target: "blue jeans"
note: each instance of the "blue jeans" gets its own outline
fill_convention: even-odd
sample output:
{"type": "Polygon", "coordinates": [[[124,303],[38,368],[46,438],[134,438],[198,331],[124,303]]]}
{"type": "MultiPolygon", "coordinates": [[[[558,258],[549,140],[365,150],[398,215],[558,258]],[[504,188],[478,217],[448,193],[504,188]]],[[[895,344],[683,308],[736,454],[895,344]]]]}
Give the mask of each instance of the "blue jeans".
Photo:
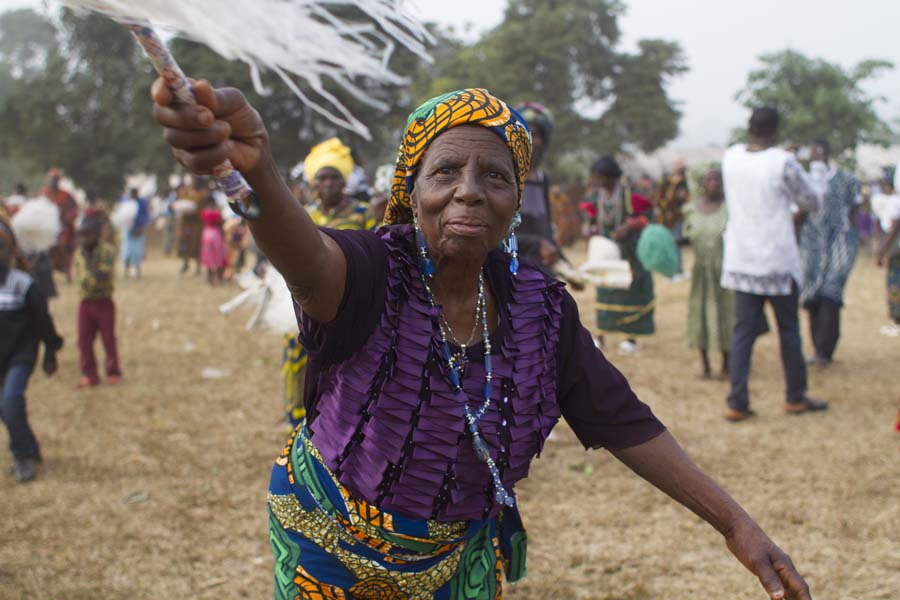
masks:
{"type": "Polygon", "coordinates": [[[765,331],[764,323],[765,315],[763,309],[766,302],[770,303],[774,310],[778,328],[782,363],[787,386],[786,401],[792,404],[803,402],[807,391],[807,373],[802,348],[798,310],[798,290],[795,284],[789,296],[763,296],[741,292],[735,292],[735,314],[736,320],[732,339],[729,366],[731,382],[731,391],[727,399],[728,407],[736,410],[747,411],[750,405],[748,385],[753,347],[756,339],[761,331],[765,331]]]}
{"type": "Polygon", "coordinates": [[[27,420],[25,393],[30,376],[33,370],[33,364],[19,363],[10,366],[3,376],[2,383],[2,396],[0,396],[0,415],[8,431],[10,440],[9,445],[11,452],[16,459],[39,459],[40,453],[38,443],[27,420]]]}

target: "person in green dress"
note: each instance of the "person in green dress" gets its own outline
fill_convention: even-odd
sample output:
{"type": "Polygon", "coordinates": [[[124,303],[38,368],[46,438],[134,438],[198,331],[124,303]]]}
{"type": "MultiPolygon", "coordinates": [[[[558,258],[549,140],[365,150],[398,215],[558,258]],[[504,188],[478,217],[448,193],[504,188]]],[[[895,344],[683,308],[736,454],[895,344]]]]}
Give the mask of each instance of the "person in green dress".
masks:
{"type": "Polygon", "coordinates": [[[591,214],[593,234],[613,239],[619,245],[622,259],[629,262],[632,272],[632,285],[627,289],[596,287],[597,343],[603,347],[606,334],[615,332],[624,333],[627,337],[618,348],[624,354],[634,354],[638,349],[636,337],[650,335],[655,332],[654,317],[655,299],[652,274],[642,266],[637,256],[637,243],[643,229],[647,226],[652,214],[652,205],[650,200],[632,192],[622,170],[614,158],[607,156],[597,160],[591,167],[591,185],[593,192],[588,199],[588,209],[591,214]]]}
{"type": "Polygon", "coordinates": [[[734,325],[734,293],[720,286],[723,258],[723,235],[727,221],[727,210],[724,204],[722,173],[716,169],[711,169],[705,175],[702,182],[703,195],[692,204],[685,207],[684,237],[694,250],[695,259],[692,274],[688,314],[688,345],[700,351],[704,378],[711,379],[712,373],[708,352],[720,352],[722,356],[721,379],[728,377],[728,351],[730,347],[730,338],[734,325]]]}

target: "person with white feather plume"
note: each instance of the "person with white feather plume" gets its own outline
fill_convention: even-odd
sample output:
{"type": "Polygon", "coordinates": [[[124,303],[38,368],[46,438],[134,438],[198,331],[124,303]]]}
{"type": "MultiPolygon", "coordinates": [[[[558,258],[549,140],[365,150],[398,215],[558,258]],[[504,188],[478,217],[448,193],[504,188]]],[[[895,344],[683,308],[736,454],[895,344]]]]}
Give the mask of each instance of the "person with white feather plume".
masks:
{"type": "MultiPolygon", "coordinates": [[[[425,102],[408,119],[384,226],[378,233],[318,228],[287,189],[269,152],[265,125],[239,92],[195,82],[177,105],[172,92],[187,89],[150,30],[132,29],[165,76],[154,84],[154,114],[180,162],[196,173],[218,172],[248,213],[254,238],[288,283],[311,364],[306,387],[307,422],[298,427],[273,468],[268,499],[277,598],[436,598],[447,600],[502,598],[502,571],[511,582],[524,576],[526,541],[514,491],[560,415],[565,417],[587,447],[606,447],[626,465],[717,528],[736,557],[759,578],[772,599],[810,600],[809,589],[789,558],[724,491],[691,462],[665,428],[635,396],[624,377],[594,348],[591,336],[580,324],[575,302],[562,286],[517,256],[513,224],[532,156],[528,126],[506,103],[482,89],[458,90],[425,102]],[[505,237],[509,256],[496,248],[505,237]]],[[[320,76],[324,72],[364,100],[368,94],[353,85],[354,76],[390,79],[386,60],[367,61],[366,30],[348,28],[321,3],[269,3],[271,10],[254,23],[264,32],[273,22],[289,23],[312,48],[288,53],[275,37],[253,36],[247,56],[284,74],[285,65],[259,56],[256,47],[312,61],[300,69],[313,90],[328,98],[320,76]],[[305,10],[294,23],[282,11],[305,10]],[[344,40],[356,65],[337,49],[344,40]]],[[[248,28],[249,10],[238,16],[206,2],[181,3],[80,0],[74,4],[97,7],[122,17],[189,19],[184,11],[197,9],[190,32],[226,55],[235,56],[234,32],[248,28]],[[227,33],[227,43],[203,32],[203,24],[227,33]]],[[[358,1],[353,3],[390,35],[410,45],[400,2],[358,1]]]]}
{"type": "Polygon", "coordinates": [[[48,302],[59,294],[53,277],[53,265],[50,254],[51,250],[57,246],[62,230],[59,207],[45,197],[27,199],[20,207],[10,221],[11,226],[17,238],[17,247],[23,254],[29,265],[28,270],[44,299],[48,302]]]}
{"type": "Polygon", "coordinates": [[[249,224],[258,244],[289,284],[303,341],[310,353],[305,392],[306,421],[298,426],[273,469],[268,500],[277,598],[438,598],[448,600],[502,597],[502,572],[513,582],[524,576],[526,543],[514,489],[558,419],[563,415],[587,448],[605,447],[630,468],[715,527],[731,551],[758,578],[772,599],[810,600],[809,588],[790,560],[735,501],[692,462],[619,373],[594,346],[591,334],[580,324],[576,303],[560,284],[517,256],[513,223],[531,156],[530,134],[522,118],[505,103],[482,89],[459,90],[430,100],[409,116],[384,227],[376,233],[319,228],[292,196],[269,153],[265,125],[237,89],[214,89],[203,80],[192,85],[199,106],[177,104],[161,79],[153,86],[154,112],[177,159],[190,170],[205,174],[228,157],[256,192],[263,212],[249,224]],[[497,246],[507,236],[508,257],[497,246]],[[474,331],[468,342],[455,333],[474,331]]]}

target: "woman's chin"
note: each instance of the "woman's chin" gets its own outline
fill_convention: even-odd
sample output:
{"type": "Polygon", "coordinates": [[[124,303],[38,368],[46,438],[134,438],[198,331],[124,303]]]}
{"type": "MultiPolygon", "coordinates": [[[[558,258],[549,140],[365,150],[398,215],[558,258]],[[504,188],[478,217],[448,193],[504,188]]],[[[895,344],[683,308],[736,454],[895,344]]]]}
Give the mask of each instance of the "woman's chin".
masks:
{"type": "Polygon", "coordinates": [[[465,236],[454,236],[450,235],[446,236],[441,245],[441,254],[447,258],[466,260],[479,259],[485,259],[491,246],[486,234],[477,237],[465,236]]]}

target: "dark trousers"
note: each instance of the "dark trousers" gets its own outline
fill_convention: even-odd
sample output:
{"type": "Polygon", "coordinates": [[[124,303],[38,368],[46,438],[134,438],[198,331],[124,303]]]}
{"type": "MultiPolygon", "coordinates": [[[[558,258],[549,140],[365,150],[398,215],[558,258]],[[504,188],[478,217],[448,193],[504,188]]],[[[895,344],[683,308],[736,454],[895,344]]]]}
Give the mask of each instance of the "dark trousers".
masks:
{"type": "Polygon", "coordinates": [[[105,368],[107,376],[121,376],[118,359],[115,332],[115,306],[112,300],[108,298],[102,299],[82,300],[79,306],[78,321],[78,343],[80,358],[80,367],[82,374],[93,383],[99,383],[98,370],[93,348],[95,338],[99,332],[106,356],[105,368]]]}
{"type": "Polygon", "coordinates": [[[840,317],[841,305],[828,299],[822,299],[806,303],[805,307],[808,311],[810,322],[810,331],[813,345],[817,356],[831,361],[840,336],[840,317]]]}
{"type": "Polygon", "coordinates": [[[33,364],[19,363],[11,365],[2,378],[2,388],[0,398],[0,414],[9,434],[9,447],[14,457],[19,460],[28,459],[37,459],[41,456],[37,440],[27,420],[25,392],[33,368],[33,364]]]}
{"type": "Polygon", "coordinates": [[[763,296],[739,292],[735,292],[735,325],[731,345],[730,365],[731,391],[727,400],[729,408],[745,411],[749,409],[749,394],[748,385],[753,347],[759,332],[763,330],[764,314],[763,309],[767,300],[774,309],[778,329],[782,364],[784,369],[787,386],[786,398],[788,403],[799,403],[804,400],[807,387],[807,374],[802,348],[798,310],[798,291],[795,284],[789,296],[763,296]]]}

